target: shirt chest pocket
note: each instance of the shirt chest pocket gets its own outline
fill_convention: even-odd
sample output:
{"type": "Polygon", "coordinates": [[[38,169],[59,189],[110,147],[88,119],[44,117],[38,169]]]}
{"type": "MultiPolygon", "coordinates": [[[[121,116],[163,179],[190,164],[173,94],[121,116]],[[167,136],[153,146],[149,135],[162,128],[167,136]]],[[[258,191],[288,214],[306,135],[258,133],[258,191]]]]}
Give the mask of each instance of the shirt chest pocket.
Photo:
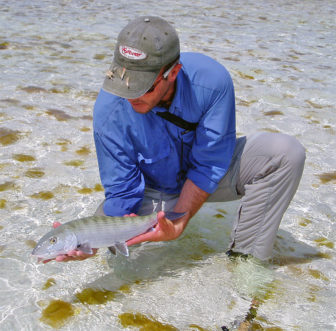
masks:
{"type": "Polygon", "coordinates": [[[169,140],[166,134],[162,132],[161,136],[152,137],[144,142],[143,143],[138,150],[137,158],[140,165],[142,163],[147,164],[152,164],[157,162],[167,157],[170,153],[171,148],[170,145],[169,140]]]}

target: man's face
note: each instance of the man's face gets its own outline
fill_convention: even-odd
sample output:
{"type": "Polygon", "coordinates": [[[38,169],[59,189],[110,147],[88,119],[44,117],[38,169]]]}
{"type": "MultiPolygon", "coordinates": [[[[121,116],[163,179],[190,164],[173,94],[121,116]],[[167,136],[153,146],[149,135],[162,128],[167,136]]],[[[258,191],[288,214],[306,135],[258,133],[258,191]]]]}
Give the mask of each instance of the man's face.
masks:
{"type": "Polygon", "coordinates": [[[164,99],[171,86],[170,82],[162,77],[162,73],[160,73],[150,90],[142,96],[135,99],[128,99],[133,108],[136,112],[144,114],[148,112],[157,105],[160,101],[164,99]]]}
{"type": "Polygon", "coordinates": [[[142,96],[135,99],[128,99],[133,108],[136,112],[144,114],[149,112],[153,108],[158,105],[160,101],[166,102],[172,99],[174,94],[175,86],[175,81],[178,73],[181,68],[181,64],[177,63],[170,68],[167,72],[167,76],[162,68],[152,87],[142,96]],[[162,77],[165,75],[166,78],[162,77]]]}

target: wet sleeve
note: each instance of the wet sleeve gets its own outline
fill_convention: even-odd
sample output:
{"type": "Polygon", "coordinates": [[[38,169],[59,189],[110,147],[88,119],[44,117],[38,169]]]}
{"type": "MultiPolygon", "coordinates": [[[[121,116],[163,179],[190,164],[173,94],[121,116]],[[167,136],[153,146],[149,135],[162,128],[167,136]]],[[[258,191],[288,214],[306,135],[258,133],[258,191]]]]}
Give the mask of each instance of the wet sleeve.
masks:
{"type": "Polygon", "coordinates": [[[127,143],[126,139],[119,139],[117,134],[116,137],[106,137],[95,132],[94,137],[98,162],[101,181],[105,190],[105,201],[103,209],[105,214],[109,216],[122,216],[131,213],[136,213],[140,207],[143,198],[144,190],[144,179],[137,165],[132,156],[132,148],[127,143]]]}
{"type": "Polygon", "coordinates": [[[203,93],[205,102],[204,107],[207,109],[203,115],[196,131],[196,136],[192,147],[190,160],[191,166],[187,173],[187,177],[203,190],[211,194],[216,190],[219,182],[226,173],[229,167],[234,150],[236,139],[235,116],[235,100],[233,84],[230,78],[226,82],[221,90],[211,91],[199,90],[199,93],[203,93]]]}

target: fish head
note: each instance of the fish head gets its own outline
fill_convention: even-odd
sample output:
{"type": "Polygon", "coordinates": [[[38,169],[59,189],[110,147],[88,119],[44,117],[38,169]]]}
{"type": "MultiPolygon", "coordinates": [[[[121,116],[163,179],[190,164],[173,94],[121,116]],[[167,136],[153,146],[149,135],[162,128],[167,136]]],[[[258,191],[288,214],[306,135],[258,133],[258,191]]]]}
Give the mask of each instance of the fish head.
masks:
{"type": "Polygon", "coordinates": [[[77,245],[77,239],[74,233],[70,231],[58,231],[62,229],[57,228],[49,232],[42,237],[38,242],[36,246],[32,251],[32,255],[45,259],[50,259],[54,258],[59,255],[64,254],[71,250],[76,249],[77,245]]]}

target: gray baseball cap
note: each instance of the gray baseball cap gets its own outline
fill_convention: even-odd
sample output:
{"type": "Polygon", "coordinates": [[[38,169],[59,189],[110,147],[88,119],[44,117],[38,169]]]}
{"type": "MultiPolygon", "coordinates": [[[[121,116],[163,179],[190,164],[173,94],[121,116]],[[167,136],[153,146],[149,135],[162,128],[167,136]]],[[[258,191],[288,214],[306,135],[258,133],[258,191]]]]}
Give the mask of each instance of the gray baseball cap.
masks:
{"type": "Polygon", "coordinates": [[[163,66],[171,63],[179,57],[180,51],[180,45],[178,36],[176,30],[166,21],[160,17],[150,16],[142,16],[130,22],[119,34],[115,48],[113,61],[107,73],[103,85],[104,90],[118,96],[128,99],[132,99],[137,98],[145,94],[153,84],[163,66]]]}

